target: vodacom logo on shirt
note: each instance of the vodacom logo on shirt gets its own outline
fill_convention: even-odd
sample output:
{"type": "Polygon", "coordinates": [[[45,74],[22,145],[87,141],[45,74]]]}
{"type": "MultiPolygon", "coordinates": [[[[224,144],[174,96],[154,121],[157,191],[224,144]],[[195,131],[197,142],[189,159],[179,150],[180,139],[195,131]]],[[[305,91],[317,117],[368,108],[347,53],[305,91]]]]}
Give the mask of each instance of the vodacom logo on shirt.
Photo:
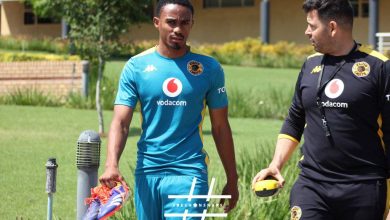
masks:
{"type": "MultiPolygon", "coordinates": [[[[182,83],[179,79],[171,77],[167,79],[163,82],[162,89],[165,95],[166,95],[171,98],[176,97],[182,92],[183,87],[182,83]]],[[[159,100],[157,101],[157,105],[162,106],[187,106],[187,101],[183,100],[173,100],[168,98],[164,100],[159,100]]]]}
{"type": "Polygon", "coordinates": [[[171,97],[175,97],[179,95],[182,91],[183,86],[182,85],[181,81],[179,79],[171,77],[165,80],[162,86],[163,91],[167,96],[171,97]]]}
{"type": "MultiPolygon", "coordinates": [[[[343,93],[344,89],[344,84],[342,80],[338,79],[333,79],[326,85],[325,90],[325,95],[329,98],[334,99],[338,97],[343,93]]],[[[348,103],[342,102],[332,102],[334,101],[326,100],[328,101],[323,101],[322,104],[323,107],[334,108],[348,108],[348,103]]]]}
{"type": "Polygon", "coordinates": [[[332,79],[327,85],[325,89],[325,92],[326,96],[333,99],[339,97],[342,93],[344,89],[344,82],[339,79],[332,79]]]}

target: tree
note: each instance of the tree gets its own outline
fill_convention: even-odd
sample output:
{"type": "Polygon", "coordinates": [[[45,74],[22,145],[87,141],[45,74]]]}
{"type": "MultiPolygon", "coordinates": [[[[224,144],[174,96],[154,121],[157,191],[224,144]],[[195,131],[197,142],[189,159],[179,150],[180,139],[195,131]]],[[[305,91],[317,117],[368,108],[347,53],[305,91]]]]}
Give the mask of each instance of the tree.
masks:
{"type": "Polygon", "coordinates": [[[38,15],[50,17],[60,17],[66,21],[70,28],[69,37],[76,47],[77,52],[81,57],[86,58],[92,62],[98,62],[97,78],[96,85],[96,107],[98,115],[99,131],[99,135],[104,135],[104,123],[100,98],[100,90],[105,61],[109,57],[112,50],[117,44],[117,40],[122,33],[126,32],[131,24],[142,22],[148,19],[146,12],[151,5],[151,0],[84,0],[80,1],[68,0],[28,0],[33,6],[34,10],[38,15]]]}

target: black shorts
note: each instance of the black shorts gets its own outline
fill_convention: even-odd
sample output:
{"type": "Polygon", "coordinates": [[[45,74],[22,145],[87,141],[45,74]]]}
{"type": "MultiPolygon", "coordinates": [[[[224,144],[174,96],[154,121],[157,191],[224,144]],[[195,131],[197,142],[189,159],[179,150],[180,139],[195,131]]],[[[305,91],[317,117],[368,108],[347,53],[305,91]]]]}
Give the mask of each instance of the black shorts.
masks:
{"type": "Polygon", "coordinates": [[[387,195],[387,180],[377,180],[341,183],[337,183],[317,181],[301,176],[299,178],[291,189],[290,204],[291,219],[298,220],[365,220],[383,220],[385,215],[389,211],[386,209],[387,195]]]}

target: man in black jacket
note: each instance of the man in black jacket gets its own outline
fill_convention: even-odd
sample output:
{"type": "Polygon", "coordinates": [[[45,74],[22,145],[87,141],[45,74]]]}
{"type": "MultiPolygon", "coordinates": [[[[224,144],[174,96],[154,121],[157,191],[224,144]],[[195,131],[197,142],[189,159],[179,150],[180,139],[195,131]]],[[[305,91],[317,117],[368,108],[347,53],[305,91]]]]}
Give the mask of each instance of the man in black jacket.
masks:
{"type": "Polygon", "coordinates": [[[390,62],[385,56],[355,42],[352,34],[353,20],[353,10],[348,0],[305,0],[303,8],[307,15],[308,26],[305,32],[317,53],[308,57],[303,65],[296,84],[295,92],[288,115],[282,127],[277,143],[274,157],[268,168],[263,169],[254,177],[253,183],[273,175],[282,187],[285,181],[280,172],[283,166],[299,143],[303,134],[305,139],[302,149],[303,156],[299,163],[301,172],[291,191],[290,201],[291,219],[383,219],[389,209],[387,201],[387,180],[389,176],[389,167],[390,125],[390,62]]]}

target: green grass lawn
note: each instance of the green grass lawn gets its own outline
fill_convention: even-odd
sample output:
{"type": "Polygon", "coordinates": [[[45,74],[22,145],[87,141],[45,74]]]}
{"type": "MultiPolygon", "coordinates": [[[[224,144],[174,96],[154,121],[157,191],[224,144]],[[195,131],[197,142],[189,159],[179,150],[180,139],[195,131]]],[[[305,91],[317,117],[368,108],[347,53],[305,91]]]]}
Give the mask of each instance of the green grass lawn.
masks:
{"type": "MultiPolygon", "coordinates": [[[[55,157],[59,165],[57,176],[57,191],[54,196],[53,215],[59,219],[75,219],[76,209],[77,169],[75,163],[77,140],[81,132],[88,129],[97,130],[97,113],[92,110],[80,110],[61,108],[10,106],[0,105],[0,154],[2,158],[0,162],[0,193],[2,197],[0,204],[0,213],[1,219],[42,219],[46,218],[47,195],[45,191],[46,176],[45,171],[45,163],[49,157],[55,157]]],[[[240,159],[243,151],[254,152],[265,143],[273,143],[281,125],[281,121],[271,120],[232,118],[231,122],[237,154],[240,159]]],[[[130,170],[130,165],[135,165],[136,143],[140,129],[140,117],[135,115],[131,129],[131,134],[128,140],[126,149],[123,154],[120,166],[123,174],[127,180],[133,179],[130,170]]],[[[205,142],[205,148],[209,152],[211,159],[210,177],[216,176],[219,185],[223,184],[223,169],[216,152],[214,144],[211,136],[209,119],[207,117],[204,124],[205,142]]],[[[102,139],[102,148],[101,163],[103,165],[106,151],[106,139],[102,139]]],[[[107,129],[113,113],[107,110],[104,114],[107,129]]],[[[270,160],[270,154],[258,160],[270,160]]],[[[241,198],[249,196],[254,196],[241,194],[241,198]]],[[[102,165],[98,173],[102,172],[102,165]]]]}
{"type": "MultiPolygon", "coordinates": [[[[295,87],[295,82],[299,73],[299,69],[284,69],[268,68],[248,67],[234,66],[224,65],[223,67],[225,72],[226,84],[227,87],[236,87],[243,90],[250,89],[255,89],[259,91],[263,89],[269,89],[270,85],[286,89],[295,87]]],[[[125,65],[125,61],[108,61],[105,66],[105,76],[109,78],[117,80],[118,79],[124,65],[125,65]]]]}
{"type": "MultiPolygon", "coordinates": [[[[0,192],[2,196],[0,203],[0,219],[44,219],[46,215],[47,197],[45,192],[46,172],[45,163],[49,157],[55,157],[59,165],[57,176],[57,191],[54,196],[54,206],[53,214],[58,219],[76,219],[76,202],[77,180],[76,155],[77,139],[82,131],[91,129],[98,130],[96,110],[82,110],[63,108],[13,106],[9,105],[0,105],[0,153],[3,157],[0,161],[0,192]]],[[[263,167],[267,165],[272,158],[274,143],[282,122],[278,120],[243,118],[230,118],[236,150],[238,168],[240,173],[240,188],[241,200],[229,219],[286,219],[289,189],[297,172],[294,159],[284,170],[287,183],[278,200],[268,203],[255,197],[251,191],[248,181],[263,167]]],[[[228,91],[251,91],[247,93],[239,93],[235,100],[248,99],[241,107],[245,109],[250,105],[256,109],[258,100],[250,100],[260,98],[257,94],[269,94],[269,90],[287,90],[293,88],[299,71],[295,69],[278,69],[246,67],[224,66],[228,91]]],[[[126,179],[132,184],[132,178],[131,167],[135,167],[136,145],[140,131],[140,117],[136,112],[131,128],[126,148],[120,164],[121,170],[126,179]]],[[[216,151],[211,135],[209,118],[205,117],[204,126],[204,137],[205,147],[211,158],[209,177],[217,177],[216,195],[225,182],[224,171],[216,151]]],[[[105,76],[116,82],[126,61],[110,61],[106,63],[105,76]]],[[[106,139],[102,138],[102,143],[100,175],[103,170],[106,151],[106,139]]],[[[112,115],[112,111],[104,111],[105,130],[108,131],[112,115]]],[[[272,102],[280,100],[284,93],[280,93],[272,102]]]]}

